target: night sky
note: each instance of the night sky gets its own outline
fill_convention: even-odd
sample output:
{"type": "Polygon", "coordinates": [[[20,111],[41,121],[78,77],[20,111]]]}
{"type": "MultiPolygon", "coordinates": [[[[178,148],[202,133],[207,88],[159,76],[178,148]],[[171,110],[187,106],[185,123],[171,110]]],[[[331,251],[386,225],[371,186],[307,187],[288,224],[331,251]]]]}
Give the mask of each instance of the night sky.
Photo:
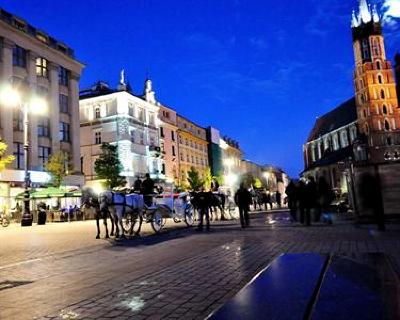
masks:
{"type": "MultiPolygon", "coordinates": [[[[353,61],[350,21],[352,9],[357,7],[358,1],[328,0],[282,0],[278,1],[260,0],[116,0],[110,1],[100,0],[0,0],[0,6],[24,19],[75,49],[76,57],[87,65],[81,80],[81,89],[86,88],[101,78],[116,87],[122,67],[136,94],[141,93],[146,74],[152,79],[157,99],[203,126],[213,125],[240,142],[246,158],[262,164],[272,164],[280,166],[294,177],[303,169],[302,146],[316,118],[353,95],[352,73],[353,61]]],[[[385,32],[388,57],[392,60],[396,51],[400,49],[400,35],[395,17],[400,17],[400,0],[386,0],[385,32]]],[[[369,1],[382,5],[384,1],[369,1]]]]}

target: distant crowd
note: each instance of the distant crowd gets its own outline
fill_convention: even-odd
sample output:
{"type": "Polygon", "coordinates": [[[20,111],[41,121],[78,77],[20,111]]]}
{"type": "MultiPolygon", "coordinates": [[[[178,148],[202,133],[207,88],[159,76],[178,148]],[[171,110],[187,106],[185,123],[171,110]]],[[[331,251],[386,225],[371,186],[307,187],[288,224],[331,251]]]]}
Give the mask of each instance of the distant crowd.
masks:
{"type": "Polygon", "coordinates": [[[320,177],[316,183],[315,178],[311,176],[306,179],[302,179],[298,181],[291,181],[287,187],[286,190],[288,204],[292,221],[297,221],[299,212],[299,222],[307,226],[311,225],[312,212],[315,216],[315,221],[322,221],[328,224],[332,224],[332,218],[330,205],[336,196],[330,186],[324,177],[320,177]]]}

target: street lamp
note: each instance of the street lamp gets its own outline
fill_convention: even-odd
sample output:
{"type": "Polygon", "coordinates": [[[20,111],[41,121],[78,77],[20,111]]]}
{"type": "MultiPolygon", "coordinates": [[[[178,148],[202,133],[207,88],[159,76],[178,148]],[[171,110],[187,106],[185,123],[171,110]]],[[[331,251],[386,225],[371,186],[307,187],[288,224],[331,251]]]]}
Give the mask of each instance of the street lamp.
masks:
{"type": "Polygon", "coordinates": [[[45,100],[37,96],[22,95],[10,85],[5,85],[2,89],[0,95],[0,99],[3,105],[19,108],[23,113],[23,120],[24,158],[24,209],[23,216],[21,220],[21,226],[31,226],[33,218],[30,211],[30,199],[29,190],[31,182],[30,177],[30,172],[28,171],[29,159],[28,161],[29,141],[28,135],[29,121],[28,115],[30,110],[31,111],[37,114],[43,114],[47,108],[47,104],[45,100]]]}

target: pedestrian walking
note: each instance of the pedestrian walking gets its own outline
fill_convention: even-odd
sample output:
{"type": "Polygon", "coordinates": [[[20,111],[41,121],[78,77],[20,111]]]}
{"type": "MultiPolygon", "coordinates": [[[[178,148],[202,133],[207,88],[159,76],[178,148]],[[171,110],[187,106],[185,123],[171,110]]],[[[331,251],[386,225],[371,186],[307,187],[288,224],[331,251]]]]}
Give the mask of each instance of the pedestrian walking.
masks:
{"type": "Polygon", "coordinates": [[[288,205],[290,212],[290,214],[292,221],[297,221],[297,210],[298,192],[297,187],[294,181],[292,179],[286,188],[285,192],[287,196],[288,201],[288,205]]]}
{"type": "Polygon", "coordinates": [[[154,181],[150,178],[150,174],[146,172],[145,179],[142,183],[142,193],[144,196],[144,204],[145,202],[146,206],[151,207],[153,203],[153,198],[152,194],[154,194],[154,185],[155,185],[154,181]]]}
{"type": "Polygon", "coordinates": [[[304,209],[305,217],[305,221],[304,221],[307,226],[311,226],[311,212],[316,209],[317,205],[317,186],[315,182],[314,177],[310,176],[307,183],[306,183],[304,191],[305,191],[304,200],[305,198],[305,211],[304,209]]]}
{"type": "Polygon", "coordinates": [[[251,203],[252,205],[252,197],[250,192],[245,188],[244,183],[241,183],[240,187],[236,193],[235,196],[235,201],[239,209],[239,211],[241,227],[244,228],[249,226],[249,207],[251,203]]]}
{"type": "Polygon", "coordinates": [[[379,176],[378,177],[379,173],[375,173],[375,176],[369,173],[364,173],[361,177],[360,181],[359,190],[360,198],[363,209],[367,210],[371,212],[375,218],[379,230],[384,231],[385,229],[385,221],[382,194],[379,176]]]}
{"type": "Polygon", "coordinates": [[[318,181],[317,187],[318,199],[318,207],[316,221],[320,220],[322,214],[322,221],[328,224],[332,224],[332,214],[330,206],[332,202],[334,199],[334,194],[332,189],[324,177],[320,177],[318,181]]]}
{"type": "Polygon", "coordinates": [[[278,208],[281,208],[281,194],[278,190],[276,193],[276,201],[278,208]]]}
{"type": "Polygon", "coordinates": [[[210,217],[209,210],[211,203],[212,199],[212,194],[210,191],[208,192],[205,191],[204,187],[202,187],[199,192],[194,193],[194,203],[196,207],[199,214],[199,222],[198,226],[196,230],[199,231],[203,231],[203,227],[204,217],[206,221],[206,230],[209,231],[210,229],[210,217]]]}

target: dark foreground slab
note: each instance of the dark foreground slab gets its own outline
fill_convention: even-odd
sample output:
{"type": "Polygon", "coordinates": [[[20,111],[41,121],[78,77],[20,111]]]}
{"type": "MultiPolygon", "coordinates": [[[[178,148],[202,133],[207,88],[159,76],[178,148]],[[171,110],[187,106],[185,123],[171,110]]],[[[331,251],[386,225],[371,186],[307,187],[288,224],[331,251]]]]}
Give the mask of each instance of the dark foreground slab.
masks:
{"type": "Polygon", "coordinates": [[[398,275],[394,272],[388,259],[384,254],[367,254],[356,257],[333,256],[314,254],[285,254],[274,260],[271,265],[258,274],[252,281],[230,300],[214,313],[210,315],[208,319],[311,319],[315,320],[328,319],[400,319],[400,289],[398,275]]]}

